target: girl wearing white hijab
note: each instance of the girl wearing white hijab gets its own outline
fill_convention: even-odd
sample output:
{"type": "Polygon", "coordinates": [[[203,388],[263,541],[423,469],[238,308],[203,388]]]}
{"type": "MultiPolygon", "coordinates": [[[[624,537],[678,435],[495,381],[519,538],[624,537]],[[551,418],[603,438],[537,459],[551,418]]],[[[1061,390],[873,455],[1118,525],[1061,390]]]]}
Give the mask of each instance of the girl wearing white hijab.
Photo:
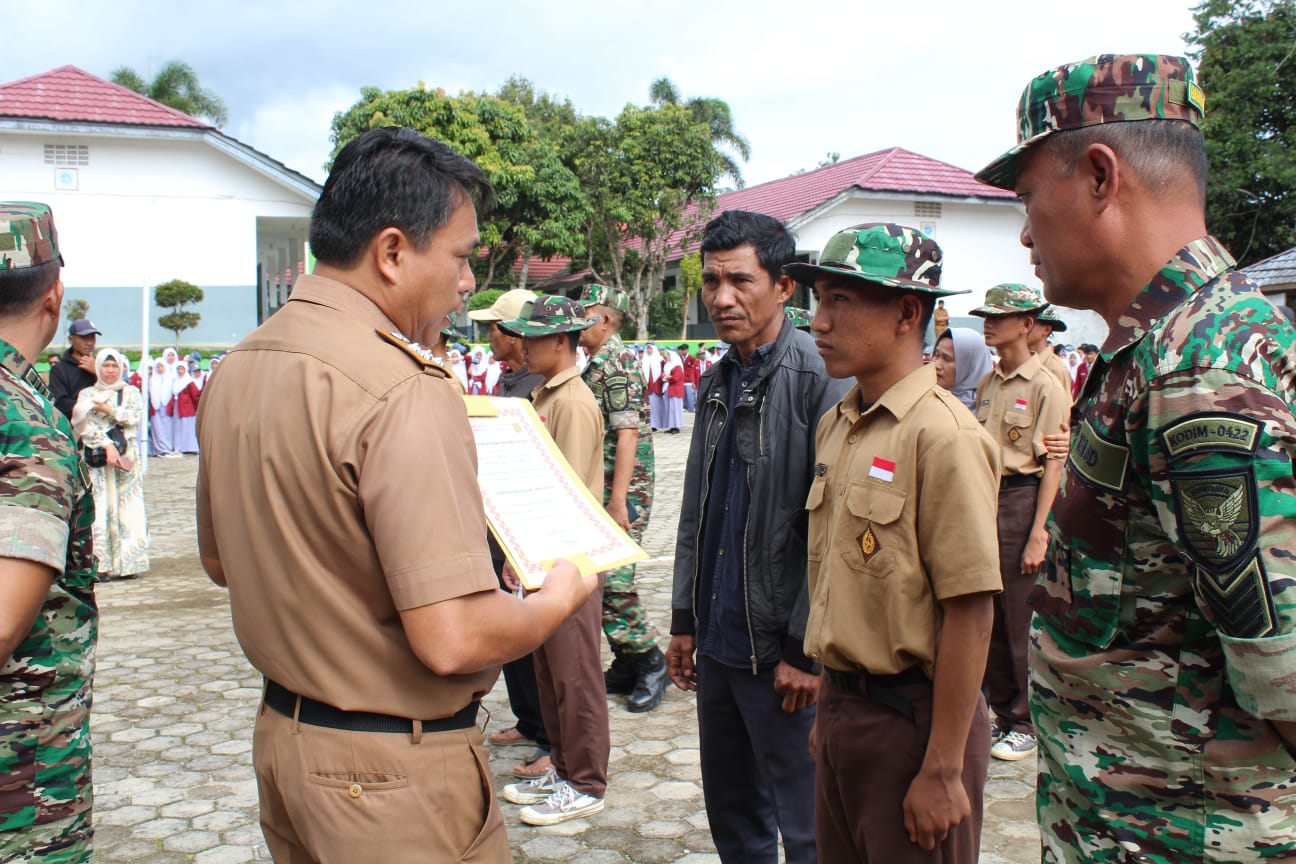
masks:
{"type": "Polygon", "coordinates": [[[649,399],[651,428],[655,430],[663,428],[665,409],[663,394],[664,390],[664,383],[662,379],[664,365],[663,360],[658,348],[653,344],[649,343],[646,347],[641,363],[649,399]]]}
{"type": "Polygon", "coordinates": [[[970,410],[975,411],[975,394],[978,383],[993,367],[993,359],[982,335],[973,329],[959,327],[947,329],[938,336],[933,352],[933,362],[937,375],[938,384],[948,390],[970,410]]]}
{"type": "Polygon", "coordinates": [[[102,349],[97,355],[95,364],[97,382],[80,393],[72,413],[74,433],[83,447],[105,449],[106,465],[89,468],[95,510],[93,545],[100,582],[116,578],[130,578],[149,569],[147,528],[143,495],[144,491],[142,467],[138,458],[137,432],[144,415],[144,404],[140,391],[125,381],[130,367],[125,357],[112,349],[102,349]],[[108,437],[115,427],[120,427],[126,445],[121,449],[108,437]]]}
{"type": "Polygon", "coordinates": [[[149,428],[150,455],[157,456],[169,454],[173,451],[172,418],[167,412],[167,407],[172,399],[172,379],[165,360],[160,358],[152,364],[152,372],[147,381],[150,407],[149,428]]]}
{"type": "Polygon", "coordinates": [[[185,362],[181,361],[176,367],[172,387],[173,398],[171,405],[173,427],[173,449],[176,454],[188,453],[197,454],[199,449],[196,433],[196,415],[200,391],[185,362]]]}
{"type": "Polygon", "coordinates": [[[662,405],[661,428],[677,435],[684,426],[683,411],[685,386],[683,362],[677,351],[668,349],[665,353],[666,358],[662,371],[662,405]]]}
{"type": "Polygon", "coordinates": [[[477,347],[471,353],[471,363],[467,370],[467,391],[469,395],[489,395],[489,390],[487,384],[488,366],[483,348],[477,347]]]}

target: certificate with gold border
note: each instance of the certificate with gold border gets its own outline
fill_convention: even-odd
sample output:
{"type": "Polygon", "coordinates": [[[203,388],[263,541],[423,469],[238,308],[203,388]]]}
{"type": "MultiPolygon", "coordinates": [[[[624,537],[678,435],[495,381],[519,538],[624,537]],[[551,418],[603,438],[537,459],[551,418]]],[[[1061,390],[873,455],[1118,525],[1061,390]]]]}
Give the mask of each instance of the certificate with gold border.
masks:
{"type": "Polygon", "coordinates": [[[566,559],[578,567],[583,575],[609,571],[647,558],[646,553],[616,524],[564,458],[529,401],[518,398],[464,396],[476,444],[479,482],[488,526],[526,589],[539,589],[548,570],[557,559],[566,559]]]}

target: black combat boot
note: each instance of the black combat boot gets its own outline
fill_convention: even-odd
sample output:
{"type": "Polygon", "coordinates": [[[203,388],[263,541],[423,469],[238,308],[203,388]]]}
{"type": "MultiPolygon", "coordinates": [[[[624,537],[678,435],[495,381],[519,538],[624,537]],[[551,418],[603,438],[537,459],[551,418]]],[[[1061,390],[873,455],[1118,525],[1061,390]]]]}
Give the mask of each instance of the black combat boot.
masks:
{"type": "Polygon", "coordinates": [[[608,695],[628,695],[633,692],[639,676],[634,663],[634,655],[626,655],[620,649],[613,647],[614,659],[611,665],[604,673],[605,688],[608,695]]]}
{"type": "Polygon", "coordinates": [[[627,709],[633,713],[643,713],[653,710],[663,699],[668,681],[667,666],[664,655],[656,646],[646,652],[628,657],[635,665],[637,676],[633,690],[627,701],[627,709]]]}

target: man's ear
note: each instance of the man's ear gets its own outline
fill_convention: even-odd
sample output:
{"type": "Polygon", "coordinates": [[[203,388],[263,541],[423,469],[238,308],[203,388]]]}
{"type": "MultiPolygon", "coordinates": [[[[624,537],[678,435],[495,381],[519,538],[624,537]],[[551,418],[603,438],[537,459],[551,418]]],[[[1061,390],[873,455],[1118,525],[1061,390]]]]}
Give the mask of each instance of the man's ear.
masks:
{"type": "Polygon", "coordinates": [[[57,278],[42,302],[43,310],[57,321],[60,315],[63,299],[65,295],[65,287],[61,278],[57,278]]]}
{"type": "Polygon", "coordinates": [[[780,303],[784,303],[791,298],[796,286],[795,282],[790,276],[783,274],[775,281],[775,289],[780,303]]]}
{"type": "Polygon", "coordinates": [[[399,271],[409,244],[408,238],[396,227],[388,227],[379,232],[371,241],[366,253],[370,256],[377,272],[382,276],[384,282],[389,285],[399,284],[399,271]]]}
{"type": "Polygon", "coordinates": [[[1086,185],[1086,192],[1096,213],[1101,213],[1113,204],[1120,190],[1121,178],[1120,170],[1121,166],[1120,159],[1110,146],[1100,143],[1095,143],[1088,146],[1078,163],[1078,170],[1082,170],[1086,185]]]}

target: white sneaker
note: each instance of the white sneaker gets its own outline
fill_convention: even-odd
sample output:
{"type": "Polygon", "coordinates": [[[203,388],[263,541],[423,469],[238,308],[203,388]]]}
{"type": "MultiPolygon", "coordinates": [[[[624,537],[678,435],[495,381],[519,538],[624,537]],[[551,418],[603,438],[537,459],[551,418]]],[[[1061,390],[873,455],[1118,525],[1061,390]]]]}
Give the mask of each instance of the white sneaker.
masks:
{"type": "Polygon", "coordinates": [[[600,812],[604,809],[605,803],[603,799],[581,793],[565,782],[560,781],[561,785],[541,803],[525,807],[520,812],[521,821],[527,825],[541,826],[552,825],[600,812]]]}
{"type": "Polygon", "coordinates": [[[1036,737],[1030,733],[1018,731],[1012,731],[1001,738],[991,749],[991,755],[995,758],[1005,761],[1019,761],[1035,754],[1037,749],[1036,737]]]}
{"type": "Polygon", "coordinates": [[[504,799],[511,803],[520,805],[537,804],[545,801],[561,787],[567,785],[558,776],[555,770],[551,767],[545,774],[522,782],[509,784],[504,787],[503,794],[504,799]]]}

